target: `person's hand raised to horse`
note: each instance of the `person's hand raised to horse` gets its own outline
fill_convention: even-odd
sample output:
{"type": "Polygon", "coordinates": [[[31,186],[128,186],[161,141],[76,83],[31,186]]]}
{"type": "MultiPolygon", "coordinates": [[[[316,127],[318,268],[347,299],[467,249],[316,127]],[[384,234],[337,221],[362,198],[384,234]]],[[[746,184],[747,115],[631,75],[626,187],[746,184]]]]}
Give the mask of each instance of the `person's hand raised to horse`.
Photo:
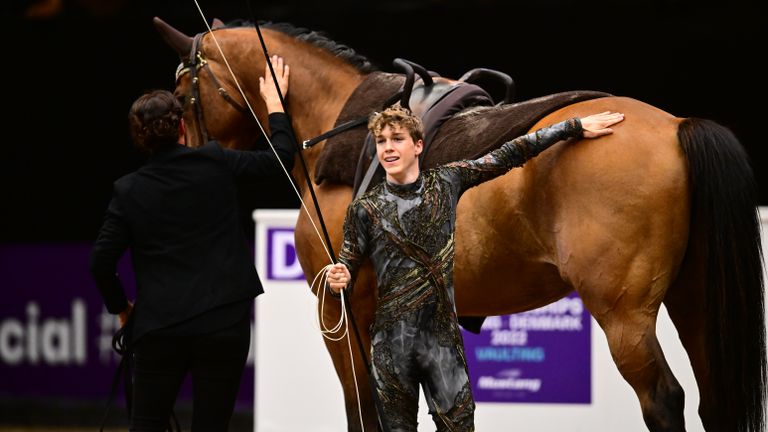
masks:
{"type": "MultiPolygon", "coordinates": [[[[275,81],[272,77],[268,63],[265,63],[265,67],[264,76],[259,78],[259,85],[260,93],[267,107],[268,113],[279,112],[284,112],[277,89],[275,85],[275,81]]],[[[273,54],[271,61],[282,95],[286,97],[288,92],[290,71],[289,66],[285,63],[283,58],[273,54]]]]}
{"type": "Polygon", "coordinates": [[[591,115],[580,119],[582,125],[583,135],[584,138],[594,138],[613,133],[613,129],[609,127],[624,120],[624,113],[613,113],[609,111],[606,111],[601,113],[591,115]]]}

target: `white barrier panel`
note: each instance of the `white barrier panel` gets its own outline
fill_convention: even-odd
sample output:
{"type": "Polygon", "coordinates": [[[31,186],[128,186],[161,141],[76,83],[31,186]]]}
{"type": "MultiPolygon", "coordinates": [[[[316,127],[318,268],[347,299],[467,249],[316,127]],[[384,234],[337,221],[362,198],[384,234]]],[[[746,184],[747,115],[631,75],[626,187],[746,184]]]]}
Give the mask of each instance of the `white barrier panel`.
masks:
{"type": "MultiPolygon", "coordinates": [[[[342,391],[316,324],[315,300],[304,279],[285,281],[294,276],[296,262],[292,243],[285,242],[288,231],[295,225],[298,210],[258,210],[253,213],[256,226],[256,263],[267,292],[256,300],[255,427],[256,432],[331,431],[346,430],[342,391]],[[269,268],[268,258],[270,254],[278,260],[269,268]],[[274,246],[268,246],[270,235],[274,246]]],[[[610,355],[604,333],[592,319],[592,404],[504,403],[477,403],[476,429],[485,432],[516,430],[543,432],[591,432],[602,431],[647,432],[635,394],[619,373],[610,355]]],[[[670,367],[685,391],[685,409],[686,429],[690,432],[704,432],[697,411],[699,399],[694,377],[687,357],[664,307],[661,308],[657,326],[657,333],[670,367]]],[[[433,431],[434,427],[422,397],[419,416],[420,431],[433,431]]],[[[768,227],[768,208],[760,208],[762,232],[768,227]]],[[[768,243],[763,235],[763,251],[768,243]]]]}
{"type": "Polygon", "coordinates": [[[346,430],[342,390],[316,324],[316,298],[311,293],[298,265],[293,247],[293,231],[298,213],[296,210],[257,210],[252,214],[256,224],[255,239],[255,256],[257,268],[266,292],[255,300],[254,429],[258,432],[304,431],[335,432],[346,430]]]}

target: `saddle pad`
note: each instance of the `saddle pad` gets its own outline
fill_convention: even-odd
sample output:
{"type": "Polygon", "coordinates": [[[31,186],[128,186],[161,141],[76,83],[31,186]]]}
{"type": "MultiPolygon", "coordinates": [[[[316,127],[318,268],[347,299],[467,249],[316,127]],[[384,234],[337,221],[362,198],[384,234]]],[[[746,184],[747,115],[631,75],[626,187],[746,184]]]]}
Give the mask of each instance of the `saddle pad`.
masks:
{"type": "MultiPolygon", "coordinates": [[[[323,150],[316,163],[316,168],[314,180],[317,185],[324,181],[353,185],[356,168],[364,141],[368,132],[366,123],[358,127],[345,131],[328,139],[323,150]]],[[[399,92],[405,80],[405,75],[380,72],[373,72],[356,88],[342,109],[334,127],[384,108],[384,104],[393,96],[399,92]]]]}
{"type": "Polygon", "coordinates": [[[506,142],[524,134],[537,122],[546,115],[568,105],[585,100],[611,96],[607,93],[594,91],[569,91],[541,97],[518,103],[488,107],[481,107],[465,110],[446,121],[436,135],[428,153],[424,156],[422,168],[427,169],[453,161],[464,159],[475,159],[499,147],[506,142]]]}
{"type": "MultiPolygon", "coordinates": [[[[557,109],[582,101],[611,95],[603,92],[584,90],[578,90],[553,94],[512,104],[472,108],[462,111],[446,121],[435,135],[434,139],[423,159],[422,169],[426,169],[456,160],[476,158],[527,132],[538,120],[557,109]]],[[[330,138],[317,162],[314,181],[317,185],[325,181],[353,186],[360,156],[367,133],[367,127],[361,126],[330,138]]],[[[405,78],[401,75],[377,72],[372,74],[354,91],[337,120],[337,125],[382,108],[386,100],[398,92],[405,78]]]]}

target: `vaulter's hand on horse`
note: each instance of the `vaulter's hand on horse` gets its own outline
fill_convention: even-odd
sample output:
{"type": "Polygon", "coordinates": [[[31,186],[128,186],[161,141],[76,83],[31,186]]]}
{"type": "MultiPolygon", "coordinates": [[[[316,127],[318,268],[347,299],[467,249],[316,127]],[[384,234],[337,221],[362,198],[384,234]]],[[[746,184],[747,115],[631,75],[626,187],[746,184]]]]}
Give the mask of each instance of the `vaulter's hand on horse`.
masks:
{"type": "Polygon", "coordinates": [[[613,133],[613,129],[609,127],[624,120],[624,113],[614,113],[607,111],[601,113],[588,116],[580,119],[583,131],[583,137],[588,138],[594,138],[613,133]]]}
{"type": "Polygon", "coordinates": [[[351,275],[345,264],[337,263],[327,269],[326,276],[328,284],[333,292],[337,294],[351,281],[351,275]]]}
{"type": "MultiPolygon", "coordinates": [[[[272,77],[268,63],[265,63],[265,67],[264,76],[259,78],[259,83],[260,93],[267,107],[269,113],[284,111],[275,85],[275,81],[272,77]]],[[[273,55],[271,61],[280,89],[284,98],[287,96],[289,85],[289,76],[290,72],[289,67],[281,56],[273,55]]]]}

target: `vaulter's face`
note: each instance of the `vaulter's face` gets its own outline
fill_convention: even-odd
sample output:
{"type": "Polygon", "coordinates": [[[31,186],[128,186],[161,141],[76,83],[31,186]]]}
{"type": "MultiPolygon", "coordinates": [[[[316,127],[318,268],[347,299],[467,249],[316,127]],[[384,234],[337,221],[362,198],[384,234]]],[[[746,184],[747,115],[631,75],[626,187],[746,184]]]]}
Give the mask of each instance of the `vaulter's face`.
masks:
{"type": "Polygon", "coordinates": [[[393,183],[402,184],[411,183],[417,179],[419,173],[418,156],[421,152],[423,148],[423,141],[421,140],[414,142],[408,130],[398,125],[387,125],[382,129],[380,134],[375,137],[376,144],[377,156],[379,161],[386,172],[387,180],[393,183]]]}

